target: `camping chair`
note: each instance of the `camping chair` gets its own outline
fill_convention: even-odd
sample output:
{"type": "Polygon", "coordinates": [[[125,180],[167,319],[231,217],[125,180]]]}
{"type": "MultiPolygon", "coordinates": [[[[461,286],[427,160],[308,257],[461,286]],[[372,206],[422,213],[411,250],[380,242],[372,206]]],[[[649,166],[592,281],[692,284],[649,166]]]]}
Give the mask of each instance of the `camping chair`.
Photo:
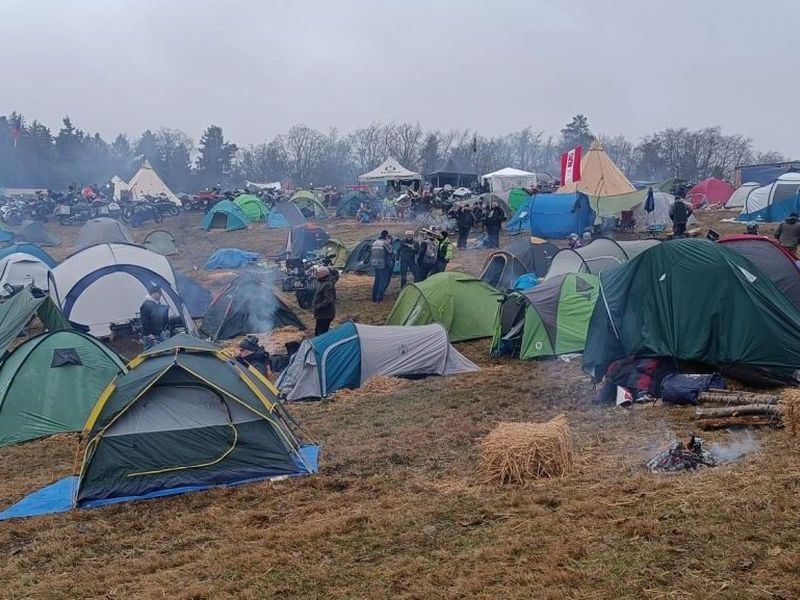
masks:
{"type": "Polygon", "coordinates": [[[617,226],[617,230],[621,232],[630,232],[635,229],[636,221],[632,210],[622,210],[621,213],[621,217],[617,226]]]}

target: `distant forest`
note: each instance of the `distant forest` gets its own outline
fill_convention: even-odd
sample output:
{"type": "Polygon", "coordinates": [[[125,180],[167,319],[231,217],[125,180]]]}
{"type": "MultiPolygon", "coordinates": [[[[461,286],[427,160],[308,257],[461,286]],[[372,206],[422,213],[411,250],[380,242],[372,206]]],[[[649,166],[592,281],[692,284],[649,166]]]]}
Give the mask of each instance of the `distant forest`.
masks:
{"type": "Polygon", "coordinates": [[[359,174],[378,166],[389,155],[405,166],[424,174],[433,171],[450,158],[470,172],[484,173],[508,166],[557,176],[560,153],[579,144],[586,148],[597,139],[615,162],[632,180],[653,181],[675,178],[697,181],[710,176],[731,180],[736,165],[785,160],[781,153],[755,150],[752,139],[743,135],[724,133],[719,126],[692,131],[685,128],[670,128],[647,135],[636,144],[620,135],[594,134],[586,116],[578,114],[556,135],[549,135],[531,126],[501,136],[487,137],[473,130],[426,131],[417,123],[373,123],[346,134],[333,128],[323,132],[304,125],[294,125],[287,132],[261,144],[242,146],[226,139],[221,126],[209,125],[197,143],[178,129],[145,130],[135,141],[120,133],[111,143],[95,133],[84,132],[66,116],[57,132],[16,112],[0,117],[0,186],[62,189],[71,184],[102,184],[116,174],[128,179],[146,157],[169,186],[176,192],[191,192],[212,186],[238,187],[246,180],[261,182],[290,180],[297,186],[353,183],[359,174]]]}

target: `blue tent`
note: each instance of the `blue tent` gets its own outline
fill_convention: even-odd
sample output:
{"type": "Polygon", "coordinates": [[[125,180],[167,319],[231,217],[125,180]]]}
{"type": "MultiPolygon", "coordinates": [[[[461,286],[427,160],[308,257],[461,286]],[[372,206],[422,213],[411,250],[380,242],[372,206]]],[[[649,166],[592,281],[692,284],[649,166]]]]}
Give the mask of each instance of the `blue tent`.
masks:
{"type": "Polygon", "coordinates": [[[246,229],[249,222],[249,219],[239,206],[229,200],[224,200],[214,205],[205,216],[202,223],[202,228],[208,230],[211,228],[223,228],[227,231],[232,231],[242,229],[246,229]]]}
{"type": "Polygon", "coordinates": [[[212,297],[211,293],[189,277],[175,270],[176,287],[186,307],[188,308],[191,318],[196,319],[202,318],[210,305],[212,297]]]}
{"type": "Polygon", "coordinates": [[[519,207],[513,218],[507,222],[506,229],[511,233],[529,232],[535,236],[545,238],[566,238],[573,233],[580,234],[595,223],[596,212],[591,207],[588,196],[580,192],[570,194],[538,194],[530,196],[525,204],[519,207]]]}
{"type": "Polygon", "coordinates": [[[291,228],[305,224],[307,220],[303,215],[295,204],[290,202],[283,202],[274,207],[267,219],[267,228],[291,228]]]}
{"type": "Polygon", "coordinates": [[[31,255],[45,264],[50,268],[55,267],[57,263],[47,252],[35,244],[29,243],[20,243],[16,244],[13,244],[0,251],[0,260],[14,253],[21,253],[31,255]]]}
{"type": "Polygon", "coordinates": [[[258,261],[260,255],[255,252],[245,251],[234,248],[222,248],[215,251],[207,260],[203,266],[205,270],[222,269],[237,269],[258,261]]]}

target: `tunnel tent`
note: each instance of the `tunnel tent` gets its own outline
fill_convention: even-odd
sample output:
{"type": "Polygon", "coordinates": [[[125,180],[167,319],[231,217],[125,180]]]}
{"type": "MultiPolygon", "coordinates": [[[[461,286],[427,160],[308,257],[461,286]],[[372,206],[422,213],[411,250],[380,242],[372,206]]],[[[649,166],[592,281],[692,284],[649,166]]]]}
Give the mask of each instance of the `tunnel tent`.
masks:
{"type": "Polygon", "coordinates": [[[57,246],[61,244],[61,239],[51,233],[48,229],[42,222],[29,220],[25,220],[14,232],[14,238],[15,242],[26,242],[42,246],[57,246]]]}
{"type": "Polygon", "coordinates": [[[274,207],[267,219],[267,227],[273,229],[290,228],[305,224],[307,221],[306,217],[302,214],[296,205],[290,202],[281,202],[274,207]]]}
{"type": "Polygon", "coordinates": [[[772,222],[779,222],[784,220],[792,213],[800,213],[800,172],[790,172],[781,176],[771,184],[752,190],[746,199],[742,211],[737,220],[741,221],[772,222]]]}
{"type": "Polygon", "coordinates": [[[62,330],[40,334],[25,341],[7,356],[0,366],[0,447],[54,434],[81,430],[96,400],[111,380],[126,369],[122,359],[100,341],[86,334],[72,330],[62,330]]]}
{"type": "Polygon", "coordinates": [[[221,228],[228,232],[242,229],[246,229],[250,221],[242,209],[233,202],[229,200],[223,200],[214,205],[206,214],[203,220],[201,227],[207,231],[213,228],[221,228]]]}
{"type": "Polygon", "coordinates": [[[169,231],[163,230],[154,230],[147,235],[144,240],[144,247],[149,250],[165,256],[171,256],[179,253],[175,239],[169,231]]]}
{"type": "Polygon", "coordinates": [[[254,195],[250,194],[241,194],[234,199],[234,203],[246,216],[250,222],[257,222],[266,219],[270,212],[269,208],[261,199],[254,195]]]}
{"type": "Polygon", "coordinates": [[[597,238],[587,245],[575,249],[567,248],[559,250],[553,258],[544,281],[568,273],[589,273],[595,275],[624,263],[649,249],[662,243],[660,240],[654,239],[627,241],[618,241],[607,238],[597,238]]]}
{"type": "Polygon", "coordinates": [[[323,257],[332,256],[332,266],[338,269],[344,269],[346,265],[349,253],[347,246],[341,241],[335,238],[329,238],[320,248],[317,252],[318,255],[323,257]]]}
{"type": "Polygon", "coordinates": [[[539,278],[543,278],[548,270],[552,259],[559,250],[554,244],[541,240],[535,243],[528,236],[514,239],[502,249],[494,252],[488,257],[480,278],[495,288],[502,290],[507,290],[512,288],[515,281],[521,276],[528,273],[533,273],[539,278]]]}
{"type": "Polygon", "coordinates": [[[73,247],[77,250],[81,250],[97,244],[106,243],[122,243],[133,244],[134,240],[125,226],[125,225],[112,218],[106,217],[99,217],[88,221],[83,225],[79,231],[77,239],[73,247]]]}
{"type": "Polygon", "coordinates": [[[495,317],[502,294],[484,281],[462,273],[448,271],[436,274],[419,283],[410,283],[403,287],[393,308],[386,322],[387,325],[426,325],[430,323],[440,323],[445,327],[452,342],[491,337],[494,332],[495,317]]]}
{"type": "Polygon", "coordinates": [[[756,182],[745,182],[733,192],[724,206],[724,208],[729,209],[743,208],[747,202],[747,200],[752,192],[762,186],[756,182]]]}
{"type": "Polygon", "coordinates": [[[269,332],[274,328],[291,326],[304,331],[305,326],[293,311],[275,294],[270,277],[265,274],[245,272],[229,284],[213,301],[204,315],[200,330],[214,340],[230,339],[245,334],[269,332]]]}
{"type": "Polygon", "coordinates": [[[583,352],[589,323],[599,292],[599,280],[597,276],[586,273],[567,273],[553,278],[532,289],[519,292],[514,292],[504,297],[497,314],[496,326],[490,352],[492,356],[513,355],[523,359],[531,359],[583,352]]]}
{"type": "Polygon", "coordinates": [[[277,386],[289,401],[307,398],[323,398],[340,389],[357,389],[366,381],[376,376],[396,376],[451,375],[479,371],[478,367],[453,348],[443,327],[438,324],[408,327],[400,326],[371,326],[348,321],[331,331],[303,342],[278,380],[277,386]]]}

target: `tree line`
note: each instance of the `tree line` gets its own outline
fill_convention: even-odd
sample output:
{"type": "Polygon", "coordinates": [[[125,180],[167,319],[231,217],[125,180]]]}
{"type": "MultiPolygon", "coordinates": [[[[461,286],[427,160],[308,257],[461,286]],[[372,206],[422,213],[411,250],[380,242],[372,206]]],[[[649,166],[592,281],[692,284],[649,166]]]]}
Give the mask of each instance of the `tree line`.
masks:
{"type": "Polygon", "coordinates": [[[719,126],[700,129],[669,128],[647,135],[636,143],[620,135],[593,134],[586,115],[575,115],[556,136],[530,126],[505,135],[487,136],[470,129],[424,130],[419,123],[373,123],[345,134],[334,128],[324,131],[298,124],[270,141],[241,147],[225,138],[222,128],[214,124],[206,128],[197,144],[183,132],[169,128],[146,131],[133,141],[121,133],[111,142],[77,127],[67,115],[56,133],[37,120],[29,121],[16,112],[0,117],[0,185],[7,187],[45,187],[59,190],[70,184],[102,184],[115,175],[130,177],[146,157],[169,186],[177,192],[190,192],[216,185],[239,187],[247,180],[261,182],[290,180],[298,186],[354,183],[360,174],[378,166],[389,155],[405,166],[422,173],[432,172],[450,158],[463,169],[483,174],[508,166],[558,176],[560,154],[580,144],[586,149],[597,139],[615,162],[632,180],[653,181],[675,178],[696,181],[712,176],[731,180],[736,165],[785,160],[781,153],[756,151],[752,139],[741,134],[725,134],[719,126]]]}

